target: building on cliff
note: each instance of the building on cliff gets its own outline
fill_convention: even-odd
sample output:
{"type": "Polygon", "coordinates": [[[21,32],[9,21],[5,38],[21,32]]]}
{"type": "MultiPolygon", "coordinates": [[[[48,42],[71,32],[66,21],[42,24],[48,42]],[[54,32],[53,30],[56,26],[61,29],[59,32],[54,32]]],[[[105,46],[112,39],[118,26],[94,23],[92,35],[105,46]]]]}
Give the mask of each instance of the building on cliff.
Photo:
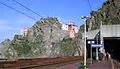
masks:
{"type": "Polygon", "coordinates": [[[20,30],[20,35],[26,36],[28,33],[29,32],[29,28],[24,28],[20,30]]]}
{"type": "Polygon", "coordinates": [[[66,30],[64,31],[68,32],[70,38],[74,38],[76,33],[78,32],[78,28],[77,25],[76,25],[73,23],[70,23],[66,24],[62,24],[62,30],[66,30]]]}

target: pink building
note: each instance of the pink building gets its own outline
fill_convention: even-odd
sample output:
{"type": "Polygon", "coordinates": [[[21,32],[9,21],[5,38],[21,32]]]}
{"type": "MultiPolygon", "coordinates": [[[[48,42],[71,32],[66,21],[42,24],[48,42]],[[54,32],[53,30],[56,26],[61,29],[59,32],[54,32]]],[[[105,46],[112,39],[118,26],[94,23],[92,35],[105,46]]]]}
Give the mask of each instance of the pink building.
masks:
{"type": "Polygon", "coordinates": [[[78,32],[78,30],[77,26],[73,24],[69,24],[68,26],[69,36],[70,38],[74,38],[76,33],[78,32]]]}
{"type": "Polygon", "coordinates": [[[62,25],[62,29],[67,31],[69,33],[69,37],[72,38],[74,38],[76,33],[78,32],[78,30],[77,26],[72,23],[68,23],[70,24],[64,24],[62,25]]]}
{"type": "Polygon", "coordinates": [[[29,30],[29,28],[23,28],[21,31],[21,35],[26,36],[29,30]]]}

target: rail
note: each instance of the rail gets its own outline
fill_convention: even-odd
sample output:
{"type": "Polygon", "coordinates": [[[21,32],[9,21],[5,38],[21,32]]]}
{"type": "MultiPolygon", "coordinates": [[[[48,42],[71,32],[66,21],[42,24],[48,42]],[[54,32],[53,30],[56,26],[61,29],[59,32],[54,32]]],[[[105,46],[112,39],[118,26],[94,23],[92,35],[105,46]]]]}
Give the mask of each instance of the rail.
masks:
{"type": "Polygon", "coordinates": [[[0,64],[0,68],[7,69],[5,68],[13,69],[26,68],[31,68],[43,66],[51,65],[64,63],[68,63],[68,62],[81,60],[82,62],[83,58],[84,57],[78,56],[65,56],[67,57],[63,57],[49,58],[41,58],[27,59],[22,59],[10,60],[6,60],[6,59],[2,61],[1,59],[0,64]]]}

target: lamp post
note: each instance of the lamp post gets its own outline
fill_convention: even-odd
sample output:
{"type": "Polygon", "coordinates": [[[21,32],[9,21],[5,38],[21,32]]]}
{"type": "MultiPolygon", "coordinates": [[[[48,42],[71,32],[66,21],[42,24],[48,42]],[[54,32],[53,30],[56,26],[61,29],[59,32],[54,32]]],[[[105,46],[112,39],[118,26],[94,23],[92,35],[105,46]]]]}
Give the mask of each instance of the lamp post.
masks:
{"type": "Polygon", "coordinates": [[[84,19],[85,24],[84,25],[84,69],[86,69],[86,21],[85,23],[86,19],[90,18],[87,16],[85,16],[80,19],[84,19]]]}

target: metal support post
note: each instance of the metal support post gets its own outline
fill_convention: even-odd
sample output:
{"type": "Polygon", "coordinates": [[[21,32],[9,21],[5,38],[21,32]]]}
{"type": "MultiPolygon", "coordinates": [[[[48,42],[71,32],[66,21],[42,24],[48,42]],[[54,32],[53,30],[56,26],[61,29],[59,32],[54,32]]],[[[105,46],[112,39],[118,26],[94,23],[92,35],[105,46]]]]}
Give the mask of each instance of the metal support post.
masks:
{"type": "Polygon", "coordinates": [[[100,59],[98,57],[98,47],[96,47],[96,60],[100,59]]]}
{"type": "Polygon", "coordinates": [[[92,65],[92,46],[89,48],[91,48],[90,51],[91,49],[90,58],[91,56],[90,60],[92,65]]]}
{"type": "Polygon", "coordinates": [[[83,25],[85,25],[84,29],[85,37],[84,46],[85,44],[84,49],[84,69],[86,69],[86,21],[85,24],[83,25]]]}

